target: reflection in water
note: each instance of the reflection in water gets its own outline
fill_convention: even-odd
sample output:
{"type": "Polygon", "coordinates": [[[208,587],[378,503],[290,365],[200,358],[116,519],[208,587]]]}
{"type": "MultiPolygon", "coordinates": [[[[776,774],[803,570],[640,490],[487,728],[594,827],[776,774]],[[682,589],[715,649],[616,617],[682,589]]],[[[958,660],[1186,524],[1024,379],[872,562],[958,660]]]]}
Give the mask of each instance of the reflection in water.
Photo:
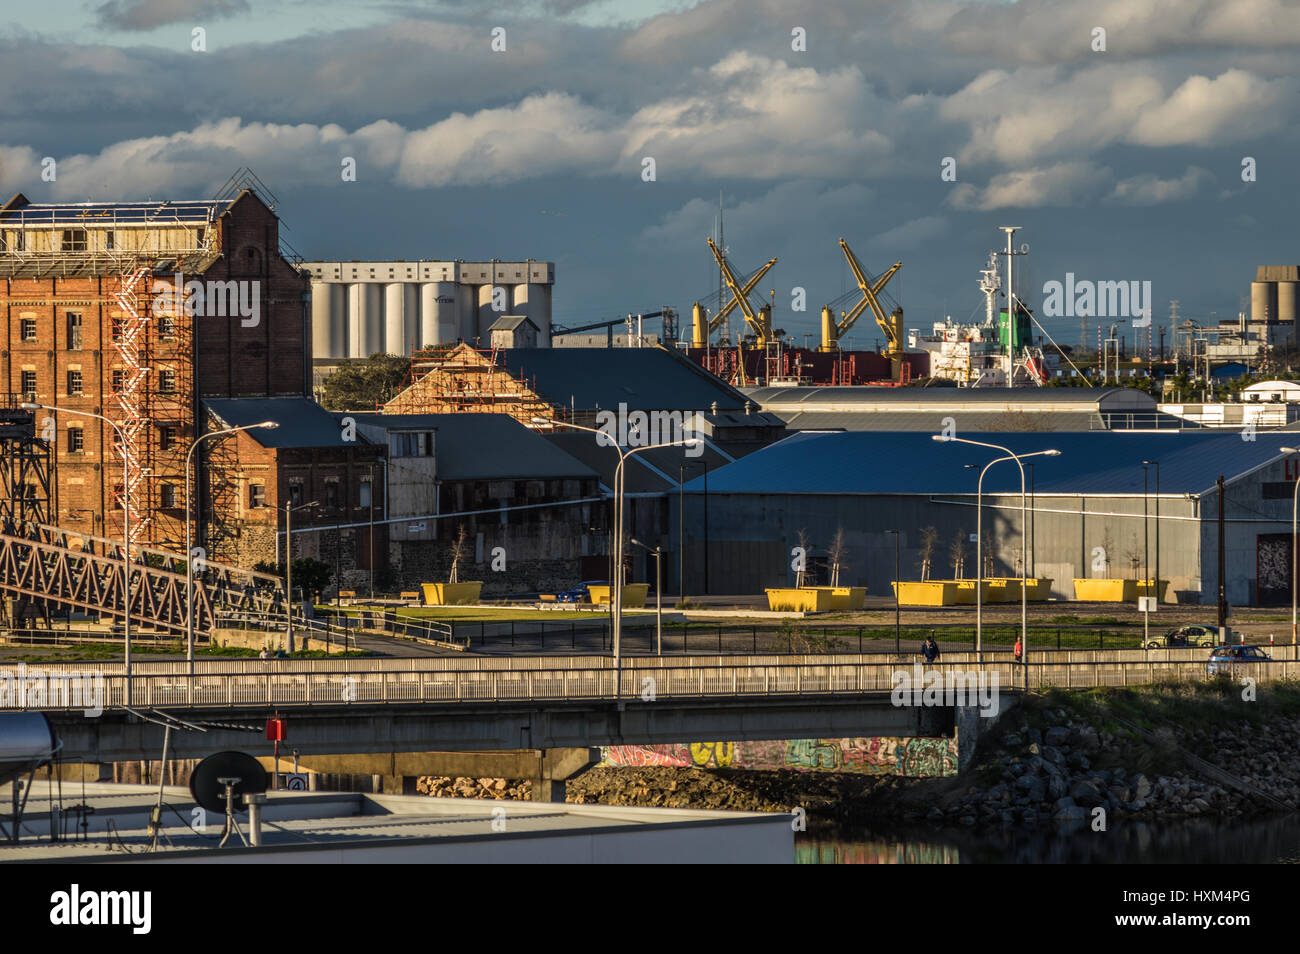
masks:
{"type": "Polygon", "coordinates": [[[1035,829],[1000,826],[993,828],[934,828],[881,825],[812,831],[796,836],[795,863],[824,864],[1087,863],[1168,863],[1191,864],[1240,863],[1300,863],[1300,816],[1292,815],[1262,820],[1192,820],[1155,823],[1127,821],[1115,822],[1107,832],[1095,832],[1086,824],[1044,827],[1035,829]]]}

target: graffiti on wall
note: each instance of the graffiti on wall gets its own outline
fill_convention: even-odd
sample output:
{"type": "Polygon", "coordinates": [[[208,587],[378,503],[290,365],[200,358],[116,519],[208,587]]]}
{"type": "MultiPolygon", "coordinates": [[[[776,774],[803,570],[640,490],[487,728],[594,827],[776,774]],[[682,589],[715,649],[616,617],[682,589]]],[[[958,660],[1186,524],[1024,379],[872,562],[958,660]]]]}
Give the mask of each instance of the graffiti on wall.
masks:
{"type": "Polygon", "coordinates": [[[602,764],[626,767],[659,766],[708,768],[723,767],[754,769],[790,769],[806,771],[829,771],[926,777],[955,775],[957,771],[957,739],[872,737],[868,738],[782,740],[743,742],[678,743],[643,746],[626,745],[602,747],[602,764]]]}

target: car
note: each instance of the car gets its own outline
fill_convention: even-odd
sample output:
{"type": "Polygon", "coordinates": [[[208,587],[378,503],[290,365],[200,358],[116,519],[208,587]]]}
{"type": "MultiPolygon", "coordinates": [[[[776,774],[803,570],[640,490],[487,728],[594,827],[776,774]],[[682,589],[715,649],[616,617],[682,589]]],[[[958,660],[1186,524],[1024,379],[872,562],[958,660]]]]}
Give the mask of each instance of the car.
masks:
{"type": "Polygon", "coordinates": [[[1232,674],[1240,667],[1251,664],[1271,661],[1271,657],[1260,646],[1232,645],[1222,645],[1213,649],[1207,664],[1207,675],[1232,674]]]}
{"type": "Polygon", "coordinates": [[[1217,627],[1197,624],[1189,624],[1170,631],[1160,636],[1150,637],[1145,645],[1147,649],[1192,647],[1215,647],[1219,642],[1219,635],[1217,627]]]}
{"type": "Polygon", "coordinates": [[[556,593],[556,602],[568,602],[572,603],[591,602],[589,587],[607,585],[607,581],[601,580],[583,581],[571,589],[556,593]]]}

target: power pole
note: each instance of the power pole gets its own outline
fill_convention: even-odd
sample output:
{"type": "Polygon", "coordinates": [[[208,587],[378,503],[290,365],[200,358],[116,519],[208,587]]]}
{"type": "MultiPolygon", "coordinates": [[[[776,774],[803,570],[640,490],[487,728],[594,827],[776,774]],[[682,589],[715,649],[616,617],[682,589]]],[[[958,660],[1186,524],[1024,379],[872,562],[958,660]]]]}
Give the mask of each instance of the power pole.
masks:
{"type": "Polygon", "coordinates": [[[1225,518],[1224,479],[1221,474],[1217,479],[1216,484],[1218,495],[1218,544],[1217,561],[1218,583],[1218,626],[1222,629],[1226,625],[1227,611],[1225,576],[1225,518]]]}

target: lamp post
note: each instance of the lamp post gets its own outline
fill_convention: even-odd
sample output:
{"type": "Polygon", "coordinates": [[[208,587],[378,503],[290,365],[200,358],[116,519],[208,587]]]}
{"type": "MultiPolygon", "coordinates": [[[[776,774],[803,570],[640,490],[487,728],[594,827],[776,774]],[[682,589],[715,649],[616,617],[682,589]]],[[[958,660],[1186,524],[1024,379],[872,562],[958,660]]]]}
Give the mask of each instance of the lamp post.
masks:
{"type": "Polygon", "coordinates": [[[1155,532],[1154,559],[1155,582],[1157,605],[1161,600],[1160,585],[1160,530],[1159,515],[1160,479],[1160,465],[1158,461],[1143,460],[1144,467],[1149,466],[1155,468],[1154,493],[1154,528],[1155,532]]]}
{"type": "Polygon", "coordinates": [[[291,570],[292,559],[291,548],[291,514],[297,511],[318,506],[319,501],[311,501],[294,507],[289,499],[284,506],[286,527],[285,532],[286,604],[286,639],[285,650],[288,654],[294,651],[292,622],[293,596],[291,570]]]}
{"type": "Polygon", "coordinates": [[[195,437],[187,451],[185,471],[185,548],[187,573],[186,598],[186,630],[187,658],[190,677],[194,676],[195,652],[195,638],[193,614],[193,595],[195,571],[196,567],[192,552],[192,523],[191,478],[193,453],[202,441],[255,428],[274,429],[279,426],[277,422],[265,421],[255,424],[228,428],[195,437]]]}
{"type": "Polygon", "coordinates": [[[661,547],[657,546],[652,550],[645,544],[632,537],[630,542],[644,549],[649,553],[654,556],[656,565],[656,655],[662,655],[662,579],[661,564],[662,552],[661,547]]]}
{"type": "MultiPolygon", "coordinates": [[[[1297,509],[1300,504],[1300,478],[1294,482],[1295,486],[1293,493],[1292,548],[1291,562],[1292,566],[1292,637],[1293,653],[1297,642],[1297,509]]],[[[1300,454],[1300,448],[1288,447],[1281,447],[1281,452],[1287,454],[1300,454]]]]}
{"type": "Polygon", "coordinates": [[[901,586],[900,569],[900,543],[901,537],[900,530],[890,529],[883,532],[895,535],[895,577],[894,584],[896,619],[896,655],[901,655],[901,619],[899,590],[901,586]]]}
{"type": "Polygon", "coordinates": [[[1022,633],[1021,637],[1022,661],[1026,663],[1025,679],[1028,686],[1027,577],[1027,506],[1024,459],[1037,456],[1060,456],[1060,450],[1051,449],[1017,455],[1008,448],[998,445],[940,434],[931,436],[934,441],[959,443],[1002,451],[1007,456],[990,461],[980,472],[977,494],[977,566],[979,573],[976,590],[977,602],[977,618],[976,651],[982,662],[982,479],[990,466],[1004,460],[1015,460],[1020,471],[1022,505],[1021,522],[1022,553],[1021,557],[1022,633]]]}
{"type": "Polygon", "coordinates": [[[19,404],[23,410],[35,410],[42,409],[96,419],[109,425],[114,429],[122,450],[123,469],[123,600],[124,671],[126,682],[126,706],[132,706],[132,672],[130,618],[131,586],[130,503],[129,468],[129,451],[121,426],[104,416],[87,411],[66,409],[32,402],[19,404]]]}
{"type": "Polygon", "coordinates": [[[594,434],[609,441],[619,456],[614,479],[614,554],[615,558],[611,583],[612,629],[612,644],[615,663],[615,697],[621,698],[621,620],[623,577],[624,470],[627,459],[641,452],[672,446],[699,447],[703,445],[702,439],[695,437],[632,448],[625,450],[619,447],[605,431],[580,425],[534,416],[531,423],[541,426],[561,426],[594,434]]]}
{"type": "MultiPolygon", "coordinates": [[[[679,590],[679,600],[685,601],[684,578],[684,572],[686,551],[684,533],[684,476],[685,470],[695,465],[683,463],[679,467],[679,527],[678,550],[679,590]]],[[[705,467],[705,476],[707,482],[707,462],[702,461],[698,463],[705,467]]],[[[705,504],[707,505],[707,492],[705,504]]]]}
{"type": "Polygon", "coordinates": [[[1029,578],[1036,579],[1036,518],[1035,479],[1034,462],[1030,462],[1025,465],[1028,469],[1029,487],[1029,578]]]}

